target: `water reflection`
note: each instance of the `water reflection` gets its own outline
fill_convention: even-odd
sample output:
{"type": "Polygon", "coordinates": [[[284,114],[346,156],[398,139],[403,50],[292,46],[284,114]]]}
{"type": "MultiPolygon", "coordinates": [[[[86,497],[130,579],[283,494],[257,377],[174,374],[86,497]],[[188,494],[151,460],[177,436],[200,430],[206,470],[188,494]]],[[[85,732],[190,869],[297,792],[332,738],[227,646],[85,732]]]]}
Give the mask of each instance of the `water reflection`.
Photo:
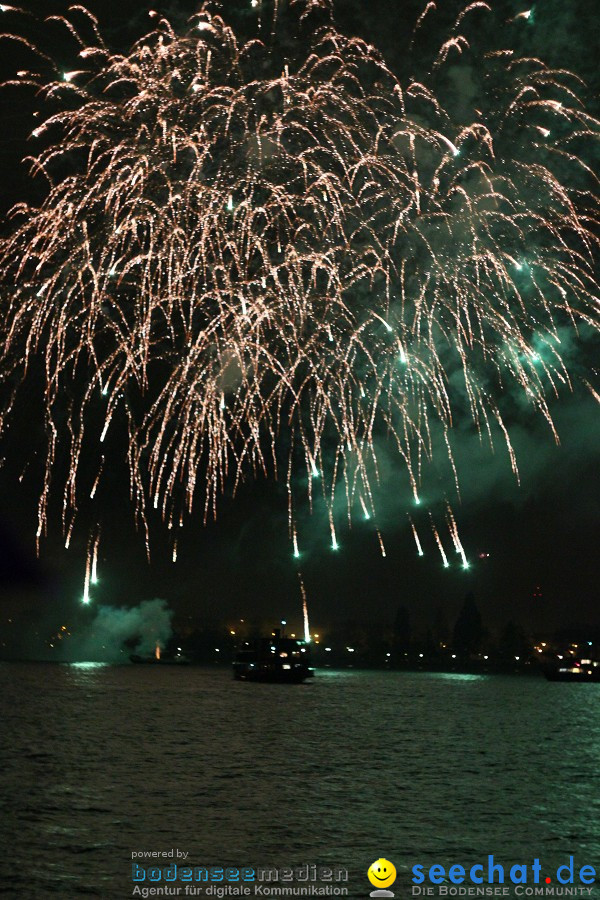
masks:
{"type": "Polygon", "coordinates": [[[82,661],[76,662],[67,663],[68,667],[85,670],[89,670],[99,668],[103,668],[111,664],[108,663],[96,661],[82,661]]]}
{"type": "Polygon", "coordinates": [[[555,684],[534,678],[457,673],[383,672],[319,670],[313,684],[300,686],[239,684],[223,669],[109,665],[86,660],[66,666],[0,665],[0,687],[5,707],[0,734],[7,751],[0,758],[0,795],[3,799],[0,841],[10,849],[14,872],[14,896],[38,898],[97,895],[106,900],[127,894],[131,850],[181,846],[195,863],[297,866],[307,862],[350,867],[350,898],[368,896],[365,871],[374,858],[382,854],[398,865],[398,896],[410,896],[410,867],[416,863],[473,864],[490,853],[505,864],[539,856],[548,869],[563,864],[571,853],[581,865],[600,859],[600,800],[598,774],[600,685],[555,684]]]}

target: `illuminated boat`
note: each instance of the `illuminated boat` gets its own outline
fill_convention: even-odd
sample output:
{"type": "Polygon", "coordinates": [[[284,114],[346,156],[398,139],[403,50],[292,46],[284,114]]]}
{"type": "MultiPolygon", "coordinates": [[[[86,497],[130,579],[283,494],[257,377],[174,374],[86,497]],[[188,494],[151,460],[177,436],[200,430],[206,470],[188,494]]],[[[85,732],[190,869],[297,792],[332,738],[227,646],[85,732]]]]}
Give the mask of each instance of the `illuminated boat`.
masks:
{"type": "Polygon", "coordinates": [[[555,665],[547,668],[544,673],[546,678],[551,681],[555,681],[581,683],[591,683],[600,682],[600,661],[588,659],[574,660],[570,659],[565,661],[559,665],[555,665]]]}
{"type": "Polygon", "coordinates": [[[246,642],[236,654],[233,666],[235,680],[278,683],[300,683],[313,676],[314,672],[310,665],[310,655],[307,642],[281,636],[280,631],[276,630],[270,637],[259,639],[252,643],[246,642]]]}

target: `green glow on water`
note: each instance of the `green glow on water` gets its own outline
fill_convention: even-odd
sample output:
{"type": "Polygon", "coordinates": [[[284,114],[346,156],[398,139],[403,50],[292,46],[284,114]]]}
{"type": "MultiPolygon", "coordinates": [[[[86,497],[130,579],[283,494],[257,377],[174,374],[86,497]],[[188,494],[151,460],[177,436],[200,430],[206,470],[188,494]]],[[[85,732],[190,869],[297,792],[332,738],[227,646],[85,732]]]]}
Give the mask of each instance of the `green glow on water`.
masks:
{"type": "Polygon", "coordinates": [[[82,669],[91,669],[104,667],[110,664],[105,662],[93,661],[81,661],[79,662],[67,663],[70,667],[82,669]]]}
{"type": "Polygon", "coordinates": [[[426,673],[431,677],[447,680],[467,682],[484,680],[489,678],[490,676],[482,674],[460,673],[426,673]]]}

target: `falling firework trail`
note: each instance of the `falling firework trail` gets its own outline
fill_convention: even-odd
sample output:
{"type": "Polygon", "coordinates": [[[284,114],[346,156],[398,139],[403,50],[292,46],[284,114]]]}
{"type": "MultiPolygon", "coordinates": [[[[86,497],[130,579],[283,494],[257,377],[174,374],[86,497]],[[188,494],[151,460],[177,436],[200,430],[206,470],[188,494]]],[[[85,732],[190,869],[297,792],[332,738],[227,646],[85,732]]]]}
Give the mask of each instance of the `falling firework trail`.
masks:
{"type": "Polygon", "coordinates": [[[301,573],[298,573],[301,591],[302,600],[303,620],[304,639],[308,644],[311,640],[310,636],[306,590],[301,573]]]}
{"type": "Polygon", "coordinates": [[[424,555],[419,537],[415,526],[410,516],[408,516],[417,549],[419,557],[424,555]]]}
{"type": "Polygon", "coordinates": [[[443,561],[444,568],[449,568],[449,562],[436,526],[430,512],[431,525],[433,533],[443,561]]]}
{"type": "Polygon", "coordinates": [[[337,539],[333,517],[332,513],[330,512],[329,520],[330,522],[331,544],[331,548],[334,550],[339,550],[339,545],[337,539]]]}
{"type": "Polygon", "coordinates": [[[92,558],[91,575],[91,584],[96,586],[98,579],[97,573],[98,561],[98,556],[100,537],[100,533],[98,530],[93,546],[92,558]]]}
{"type": "Polygon", "coordinates": [[[470,567],[458,532],[458,527],[451,507],[449,503],[447,503],[447,521],[450,533],[457,553],[461,556],[463,568],[466,569],[470,567]]]}
{"type": "MultiPolygon", "coordinates": [[[[287,452],[288,488],[305,480],[312,505],[312,479],[319,480],[328,510],[333,549],[338,549],[332,514],[336,484],[372,499],[370,480],[377,469],[376,440],[387,435],[398,449],[417,505],[422,468],[439,442],[452,463],[451,430],[465,402],[478,433],[490,441],[500,432],[516,476],[517,462],[501,407],[504,393],[514,385],[554,430],[548,400],[573,386],[564,351],[564,332],[598,331],[596,178],[581,150],[600,135],[600,125],[584,109],[580,80],[564,70],[494,47],[479,60],[486,87],[467,120],[464,99],[444,101],[445,67],[473,49],[467,36],[491,7],[482,1],[466,5],[430,62],[414,54],[423,71],[400,83],[375,48],[337,32],[328,0],[299,0],[280,10],[257,2],[258,38],[244,44],[207,2],[180,33],[165,18],[152,13],[153,28],[124,55],[110,53],[90,12],[73,5],[69,19],[51,17],[76,40],[78,59],[63,70],[17,31],[30,20],[8,5],[0,8],[15,41],[33,62],[9,82],[35,91],[41,107],[32,135],[34,172],[47,176],[48,194],[38,209],[23,203],[14,209],[12,233],[0,240],[1,374],[6,383],[23,383],[31,371],[45,371],[47,462],[39,507],[37,537],[45,535],[52,478],[60,445],[71,445],[62,525],[69,545],[81,496],[98,495],[104,456],[115,432],[127,426],[131,492],[149,553],[148,502],[170,526],[200,507],[204,518],[216,514],[217,499],[226,486],[260,474],[277,474],[287,452]],[[281,17],[286,35],[297,26],[305,45],[283,69],[276,51],[281,17]],[[77,486],[89,470],[98,474],[82,494],[77,486]]],[[[428,2],[417,29],[436,33],[437,6],[428,2]]],[[[16,389],[0,411],[2,425],[24,400],[16,389]]]]}
{"type": "Polygon", "coordinates": [[[86,565],[84,583],[84,587],[82,599],[83,604],[88,605],[90,602],[90,589],[91,567],[91,559],[90,546],[88,545],[86,560],[86,565]]]}

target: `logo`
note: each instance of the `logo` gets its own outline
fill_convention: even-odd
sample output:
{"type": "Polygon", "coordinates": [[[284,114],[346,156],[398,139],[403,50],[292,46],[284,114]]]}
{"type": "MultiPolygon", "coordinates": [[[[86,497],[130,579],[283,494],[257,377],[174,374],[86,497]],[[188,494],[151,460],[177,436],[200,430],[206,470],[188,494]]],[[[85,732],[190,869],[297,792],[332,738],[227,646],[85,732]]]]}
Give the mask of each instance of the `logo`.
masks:
{"type": "Polygon", "coordinates": [[[396,879],[396,871],[395,867],[390,861],[380,857],[379,859],[372,863],[368,870],[367,874],[370,882],[377,889],[370,893],[370,897],[394,897],[394,892],[385,889],[393,884],[396,879]]]}

